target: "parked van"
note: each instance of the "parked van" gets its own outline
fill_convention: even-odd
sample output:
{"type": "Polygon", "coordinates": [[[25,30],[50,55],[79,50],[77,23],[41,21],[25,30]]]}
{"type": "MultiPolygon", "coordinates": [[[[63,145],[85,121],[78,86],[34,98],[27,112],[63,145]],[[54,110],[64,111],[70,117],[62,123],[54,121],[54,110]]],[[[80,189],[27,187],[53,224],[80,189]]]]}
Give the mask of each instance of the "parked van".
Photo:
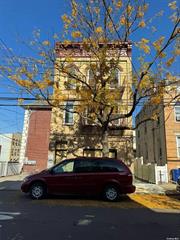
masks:
{"type": "Polygon", "coordinates": [[[33,199],[39,199],[44,197],[48,194],[58,194],[64,195],[68,194],[73,195],[102,195],[106,200],[110,201],[114,201],[118,200],[120,195],[135,192],[135,187],[132,183],[132,174],[128,167],[120,160],[109,158],[97,158],[93,157],[89,158],[85,157],[79,157],[74,159],[67,159],[61,162],[49,169],[43,171],[37,174],[32,175],[25,178],[21,188],[22,192],[28,193],[28,191],[33,199]]]}

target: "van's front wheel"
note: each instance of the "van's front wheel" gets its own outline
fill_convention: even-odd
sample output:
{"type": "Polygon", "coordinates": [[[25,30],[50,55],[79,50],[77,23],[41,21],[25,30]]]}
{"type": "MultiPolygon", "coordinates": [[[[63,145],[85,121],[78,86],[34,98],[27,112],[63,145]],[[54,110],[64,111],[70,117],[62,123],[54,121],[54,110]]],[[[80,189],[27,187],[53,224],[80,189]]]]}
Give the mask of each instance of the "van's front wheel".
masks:
{"type": "Polygon", "coordinates": [[[120,195],[119,191],[117,187],[113,185],[109,185],[107,186],[106,186],[103,193],[105,200],[110,201],[116,201],[118,200],[120,195]]]}
{"type": "Polygon", "coordinates": [[[30,191],[30,196],[34,199],[41,199],[45,197],[47,190],[46,192],[46,188],[44,184],[39,182],[35,182],[37,183],[32,184],[30,191]]]}

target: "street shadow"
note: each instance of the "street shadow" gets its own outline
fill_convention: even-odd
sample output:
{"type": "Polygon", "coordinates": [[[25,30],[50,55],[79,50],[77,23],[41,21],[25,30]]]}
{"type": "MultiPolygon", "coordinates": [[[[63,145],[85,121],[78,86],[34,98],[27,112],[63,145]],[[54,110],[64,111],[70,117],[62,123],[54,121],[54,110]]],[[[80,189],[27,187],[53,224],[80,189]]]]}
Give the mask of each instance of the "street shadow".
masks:
{"type": "Polygon", "coordinates": [[[4,182],[2,178],[0,184],[0,191],[5,190],[20,190],[22,182],[23,181],[18,180],[20,181],[6,180],[5,178],[4,182]]]}

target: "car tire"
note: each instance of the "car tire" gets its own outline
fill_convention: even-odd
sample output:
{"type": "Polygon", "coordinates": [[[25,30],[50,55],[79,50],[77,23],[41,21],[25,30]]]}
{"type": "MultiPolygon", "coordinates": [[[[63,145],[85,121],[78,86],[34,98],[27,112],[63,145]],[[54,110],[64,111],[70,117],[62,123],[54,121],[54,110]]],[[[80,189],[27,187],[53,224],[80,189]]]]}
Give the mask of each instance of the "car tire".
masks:
{"type": "Polygon", "coordinates": [[[45,197],[47,192],[45,184],[44,184],[40,182],[36,182],[34,183],[33,183],[30,189],[30,195],[32,199],[41,199],[45,197]]]}
{"type": "Polygon", "coordinates": [[[115,201],[119,200],[120,192],[118,188],[114,185],[107,185],[104,189],[103,195],[105,200],[108,201],[114,202],[115,201]]]}

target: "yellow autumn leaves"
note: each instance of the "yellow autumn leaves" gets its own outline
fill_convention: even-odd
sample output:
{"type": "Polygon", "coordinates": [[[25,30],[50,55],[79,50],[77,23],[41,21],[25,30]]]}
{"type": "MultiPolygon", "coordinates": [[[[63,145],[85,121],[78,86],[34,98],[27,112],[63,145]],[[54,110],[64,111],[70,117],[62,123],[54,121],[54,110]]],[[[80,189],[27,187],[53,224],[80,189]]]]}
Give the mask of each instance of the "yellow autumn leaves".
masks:
{"type": "Polygon", "coordinates": [[[96,28],[95,31],[97,33],[102,33],[103,31],[102,27],[100,26],[96,28]]]}
{"type": "Polygon", "coordinates": [[[149,42],[149,40],[145,38],[142,38],[140,42],[138,44],[139,48],[143,50],[146,54],[149,54],[150,52],[150,48],[148,44],[149,42]]]}
{"type": "Polygon", "coordinates": [[[173,1],[169,3],[168,6],[173,10],[177,9],[176,2],[177,1],[173,1]]]}
{"type": "Polygon", "coordinates": [[[145,28],[146,24],[143,20],[140,22],[139,22],[138,26],[143,28],[144,26],[145,28]]]}
{"type": "Polygon", "coordinates": [[[82,35],[80,31],[72,31],[71,36],[74,38],[78,38],[82,37],[82,35]]]}
{"type": "Polygon", "coordinates": [[[158,40],[154,41],[152,45],[153,45],[157,52],[159,52],[161,50],[163,42],[164,42],[165,37],[163,36],[161,36],[158,40]]]}

